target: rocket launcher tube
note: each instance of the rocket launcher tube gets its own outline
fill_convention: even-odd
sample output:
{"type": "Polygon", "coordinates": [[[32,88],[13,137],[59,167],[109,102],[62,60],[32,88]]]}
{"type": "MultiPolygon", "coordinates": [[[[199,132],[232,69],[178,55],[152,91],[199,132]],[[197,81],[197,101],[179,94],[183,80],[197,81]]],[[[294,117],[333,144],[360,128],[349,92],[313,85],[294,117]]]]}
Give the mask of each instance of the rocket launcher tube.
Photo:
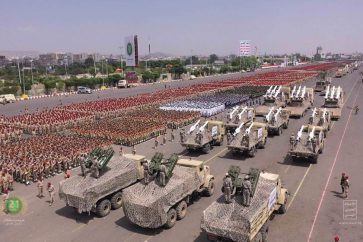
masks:
{"type": "Polygon", "coordinates": [[[193,132],[199,124],[200,122],[200,120],[198,120],[194,125],[190,127],[189,134],[193,132]]]}
{"type": "Polygon", "coordinates": [[[294,86],[292,91],[291,95],[293,98],[295,91],[296,93],[296,86],[294,86]]]}
{"type": "Polygon", "coordinates": [[[253,123],[251,123],[251,125],[246,129],[245,134],[249,134],[253,126],[253,123]]]}
{"type": "Polygon", "coordinates": [[[304,98],[306,91],[306,86],[304,86],[300,97],[303,98],[304,98]]]}
{"type": "Polygon", "coordinates": [[[238,115],[239,120],[241,120],[242,115],[247,109],[247,107],[244,107],[240,113],[238,115]]]}
{"type": "Polygon", "coordinates": [[[232,119],[233,115],[238,109],[239,107],[238,106],[234,108],[233,111],[229,114],[229,118],[232,119]]]}
{"type": "Polygon", "coordinates": [[[337,89],[336,95],[336,99],[339,99],[341,90],[341,89],[340,85],[337,89]]]}
{"type": "Polygon", "coordinates": [[[302,135],[303,130],[303,126],[302,125],[297,135],[297,140],[301,140],[300,139],[302,135]]]}
{"type": "Polygon", "coordinates": [[[279,86],[279,87],[275,93],[274,96],[276,99],[281,90],[281,86],[279,86]]]}
{"type": "Polygon", "coordinates": [[[312,130],[309,134],[309,140],[311,141],[313,139],[315,131],[315,127],[314,126],[312,130]]]}
{"type": "Polygon", "coordinates": [[[270,86],[268,90],[266,91],[266,95],[269,95],[271,92],[273,88],[273,86],[270,86]]]}
{"type": "Polygon", "coordinates": [[[274,108],[275,107],[271,107],[268,114],[266,115],[266,119],[269,123],[270,119],[270,118],[273,112],[274,108]]]}
{"type": "Polygon", "coordinates": [[[199,129],[200,132],[203,132],[208,123],[208,121],[206,121],[199,129]]]}
{"type": "Polygon", "coordinates": [[[280,106],[275,114],[275,119],[276,121],[278,117],[282,110],[282,109],[280,106]]]}
{"type": "Polygon", "coordinates": [[[327,86],[326,90],[325,99],[327,99],[329,97],[330,87],[331,86],[327,86]]]}
{"type": "Polygon", "coordinates": [[[335,86],[332,87],[334,88],[332,88],[330,97],[331,99],[334,98],[335,88],[335,86]]]}
{"type": "Polygon", "coordinates": [[[299,95],[301,90],[301,86],[300,85],[296,93],[295,97],[296,99],[299,95]]]}
{"type": "Polygon", "coordinates": [[[233,135],[234,136],[236,136],[239,132],[240,134],[241,129],[244,125],[243,121],[235,131],[233,135]]]}

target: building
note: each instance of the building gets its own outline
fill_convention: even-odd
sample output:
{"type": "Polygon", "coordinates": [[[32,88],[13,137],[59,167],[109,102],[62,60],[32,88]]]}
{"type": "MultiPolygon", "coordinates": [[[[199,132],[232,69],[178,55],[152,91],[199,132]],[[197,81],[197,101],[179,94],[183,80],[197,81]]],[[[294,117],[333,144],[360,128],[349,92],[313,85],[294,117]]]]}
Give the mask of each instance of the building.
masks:
{"type": "Polygon", "coordinates": [[[9,60],[4,56],[0,56],[0,68],[5,67],[9,62],[9,60]]]}

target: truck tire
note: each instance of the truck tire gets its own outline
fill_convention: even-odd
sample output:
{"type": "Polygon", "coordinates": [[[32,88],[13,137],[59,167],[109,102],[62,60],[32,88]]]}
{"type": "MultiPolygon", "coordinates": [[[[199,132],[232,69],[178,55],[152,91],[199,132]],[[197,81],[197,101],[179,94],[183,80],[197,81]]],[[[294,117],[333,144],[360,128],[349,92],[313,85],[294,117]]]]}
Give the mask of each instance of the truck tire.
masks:
{"type": "Polygon", "coordinates": [[[209,143],[208,143],[205,145],[204,146],[202,149],[202,151],[206,154],[208,154],[210,151],[211,147],[209,143]]]}
{"type": "Polygon", "coordinates": [[[320,154],[322,154],[324,149],[324,143],[323,141],[321,149],[319,151],[320,154]]]}
{"type": "Polygon", "coordinates": [[[311,157],[311,161],[313,164],[317,164],[318,160],[318,156],[314,156],[316,157],[311,157]]]}
{"type": "Polygon", "coordinates": [[[167,221],[165,225],[166,228],[168,229],[172,228],[175,224],[176,223],[177,215],[176,210],[174,208],[170,208],[167,214],[167,221]]]}
{"type": "Polygon", "coordinates": [[[206,187],[205,192],[206,196],[207,196],[209,197],[213,195],[215,186],[214,184],[214,180],[212,178],[209,182],[209,184],[207,188],[206,187]]]}
{"type": "Polygon", "coordinates": [[[277,131],[277,135],[279,136],[282,135],[283,131],[281,126],[280,126],[277,131]]]}
{"type": "Polygon", "coordinates": [[[224,136],[222,136],[220,142],[219,141],[218,146],[223,146],[224,140],[224,136]]]}
{"type": "Polygon", "coordinates": [[[260,231],[261,231],[262,236],[262,240],[263,242],[267,242],[269,228],[267,222],[262,226],[262,227],[260,231]]]}
{"type": "Polygon", "coordinates": [[[285,129],[288,129],[289,121],[288,119],[285,124],[284,122],[283,128],[285,129]]]}
{"type": "Polygon", "coordinates": [[[113,195],[110,201],[111,203],[111,207],[114,211],[115,210],[121,207],[122,205],[122,194],[121,192],[117,192],[117,193],[113,195]]]}
{"type": "Polygon", "coordinates": [[[260,143],[258,148],[263,149],[264,149],[267,141],[266,138],[260,143]]]}
{"type": "Polygon", "coordinates": [[[255,237],[253,241],[254,242],[263,242],[263,237],[261,232],[258,232],[255,237]]]}
{"type": "Polygon", "coordinates": [[[248,155],[251,157],[255,157],[256,153],[256,147],[252,147],[248,152],[248,155]]]}
{"type": "Polygon", "coordinates": [[[282,204],[278,210],[278,213],[281,214],[285,214],[286,212],[286,204],[282,204]]]}
{"type": "Polygon", "coordinates": [[[107,216],[110,212],[111,208],[111,202],[107,199],[102,200],[97,206],[96,209],[96,213],[99,217],[103,217],[107,216]]]}
{"type": "Polygon", "coordinates": [[[187,204],[184,200],[182,201],[178,204],[176,208],[177,218],[179,220],[183,219],[185,217],[187,213],[187,204]]]}

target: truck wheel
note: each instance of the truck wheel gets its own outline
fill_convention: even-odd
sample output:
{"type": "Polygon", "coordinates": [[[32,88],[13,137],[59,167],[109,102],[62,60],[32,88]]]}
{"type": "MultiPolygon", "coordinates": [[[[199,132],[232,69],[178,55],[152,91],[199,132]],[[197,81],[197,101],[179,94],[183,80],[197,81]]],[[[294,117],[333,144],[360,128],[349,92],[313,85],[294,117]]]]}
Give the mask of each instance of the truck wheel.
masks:
{"type": "Polygon", "coordinates": [[[102,200],[97,206],[96,209],[96,213],[99,217],[103,217],[107,216],[110,212],[111,208],[111,202],[107,199],[102,200]]]}
{"type": "Polygon", "coordinates": [[[285,124],[284,122],[283,128],[286,129],[287,129],[289,124],[289,119],[285,124]]]}
{"type": "Polygon", "coordinates": [[[220,146],[222,146],[224,142],[224,137],[222,135],[221,140],[218,144],[220,146]]]}
{"type": "Polygon", "coordinates": [[[167,221],[165,225],[165,226],[167,229],[171,228],[175,225],[177,217],[177,214],[175,209],[174,208],[170,208],[170,209],[167,214],[167,221]]]}
{"type": "Polygon", "coordinates": [[[260,231],[261,231],[262,235],[262,240],[263,242],[267,242],[267,240],[269,228],[267,224],[267,221],[262,227],[260,231]]]}
{"type": "Polygon", "coordinates": [[[263,240],[262,233],[260,232],[258,232],[255,237],[253,241],[254,242],[263,242],[263,240]]]}
{"type": "Polygon", "coordinates": [[[123,193],[119,192],[115,194],[114,194],[111,199],[110,202],[111,200],[111,208],[115,210],[121,207],[122,205],[122,194],[123,193]]]}
{"type": "Polygon", "coordinates": [[[317,164],[318,156],[314,156],[316,157],[311,157],[311,161],[313,164],[317,164]]]}
{"type": "Polygon", "coordinates": [[[251,157],[254,157],[256,154],[256,149],[257,148],[253,147],[248,151],[248,155],[251,157]]]}
{"type": "Polygon", "coordinates": [[[187,211],[187,203],[185,201],[181,201],[176,208],[177,218],[179,220],[183,219],[186,215],[187,211]]]}
{"type": "Polygon", "coordinates": [[[285,214],[286,212],[286,204],[282,204],[278,210],[278,213],[281,214],[285,214]]]}
{"type": "Polygon", "coordinates": [[[323,141],[321,149],[319,151],[320,154],[324,153],[323,152],[324,147],[324,143],[323,141]]]}
{"type": "Polygon", "coordinates": [[[205,192],[206,196],[207,196],[209,197],[213,195],[215,186],[214,184],[214,180],[212,178],[209,182],[209,184],[207,188],[206,187],[205,192]]]}
{"type": "Polygon", "coordinates": [[[208,154],[210,151],[211,147],[209,143],[205,145],[202,150],[203,150],[204,153],[208,154]]]}
{"type": "Polygon", "coordinates": [[[283,132],[281,127],[279,127],[277,131],[277,135],[280,136],[282,133],[283,132]]]}
{"type": "Polygon", "coordinates": [[[259,145],[260,150],[261,149],[264,149],[266,144],[266,137],[259,145]]]}

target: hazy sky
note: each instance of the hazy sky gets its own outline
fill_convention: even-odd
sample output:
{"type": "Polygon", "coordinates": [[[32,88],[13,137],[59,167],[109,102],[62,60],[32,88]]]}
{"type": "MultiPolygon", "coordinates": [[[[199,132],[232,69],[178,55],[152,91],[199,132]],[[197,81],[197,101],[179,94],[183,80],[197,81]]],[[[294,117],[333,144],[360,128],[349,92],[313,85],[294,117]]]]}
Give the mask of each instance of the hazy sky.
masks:
{"type": "Polygon", "coordinates": [[[84,52],[119,53],[119,46],[124,46],[124,36],[137,34],[139,38],[140,54],[147,54],[148,39],[150,39],[152,52],[159,52],[181,55],[199,54],[216,53],[220,55],[237,53],[240,40],[251,40],[258,48],[259,53],[284,53],[299,52],[311,55],[319,44],[323,47],[323,51],[344,52],[363,51],[363,0],[253,0],[186,0],[182,1],[164,0],[13,0],[0,0],[0,50],[34,50],[42,52],[59,51],[84,52]]]}

